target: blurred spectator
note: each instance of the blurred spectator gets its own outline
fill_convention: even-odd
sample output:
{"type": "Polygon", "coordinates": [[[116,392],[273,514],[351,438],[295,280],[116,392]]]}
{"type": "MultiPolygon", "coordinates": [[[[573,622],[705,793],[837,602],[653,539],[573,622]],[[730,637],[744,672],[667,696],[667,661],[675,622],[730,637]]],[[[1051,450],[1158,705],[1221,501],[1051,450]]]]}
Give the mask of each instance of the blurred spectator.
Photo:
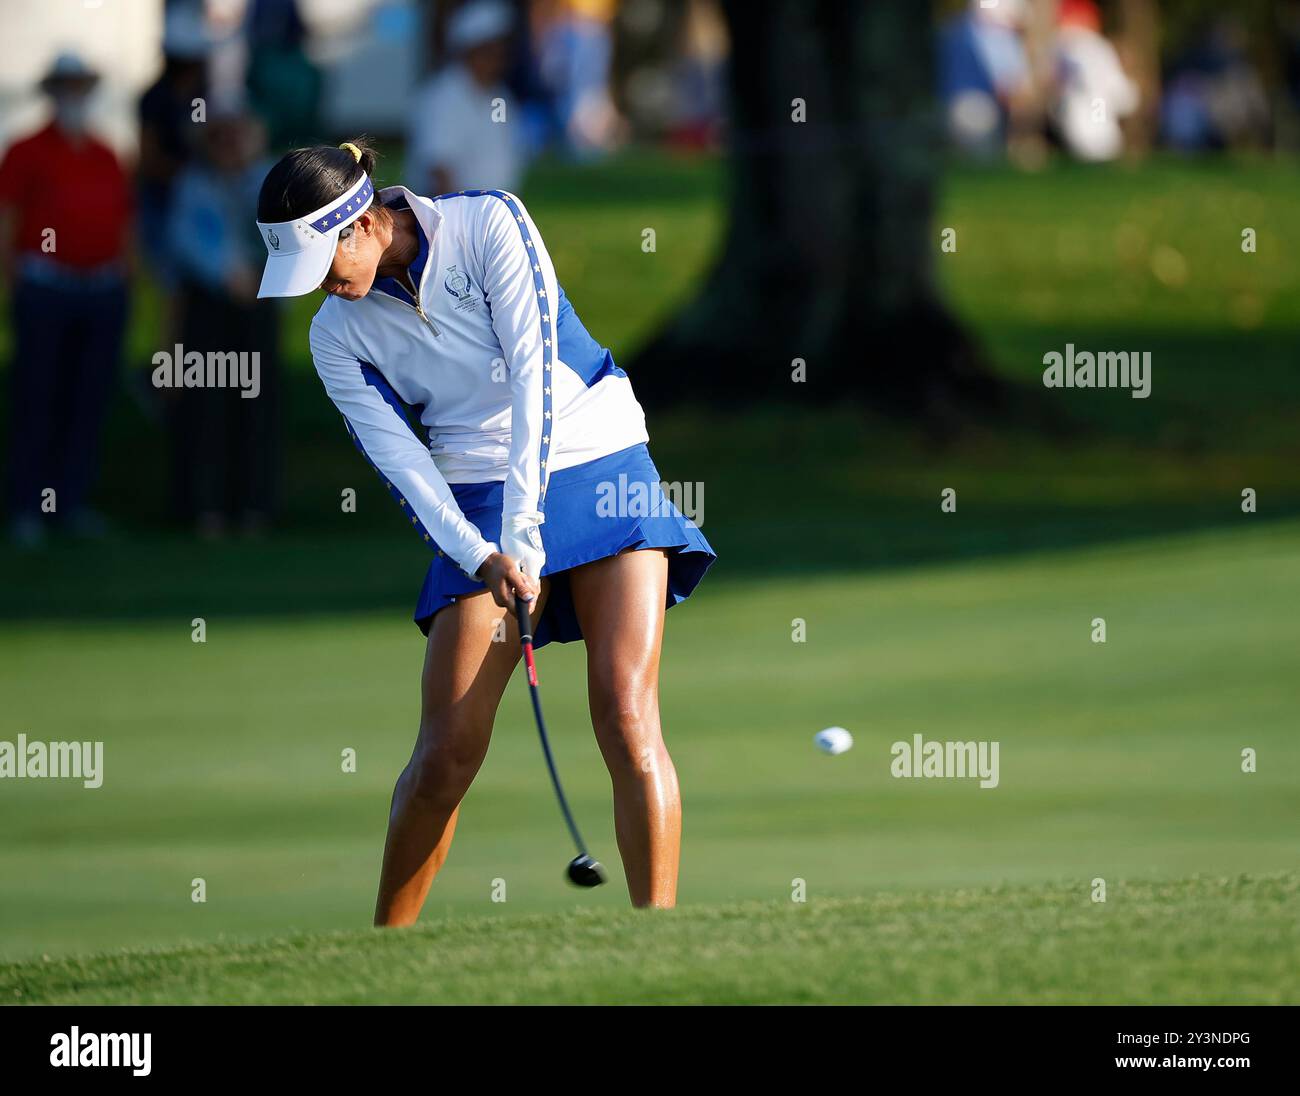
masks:
{"type": "Polygon", "coordinates": [[[537,4],[539,64],[542,80],[552,96],[567,149],[579,157],[598,155],[612,148],[618,139],[622,124],[609,92],[613,42],[611,25],[615,12],[615,0],[542,0],[537,4]]]}
{"type": "Polygon", "coordinates": [[[185,352],[259,354],[257,397],[244,399],[237,387],[174,389],[167,394],[173,442],[173,504],[178,515],[205,536],[219,536],[232,525],[249,534],[263,531],[273,515],[276,474],[278,393],[278,313],[275,301],[256,299],[264,246],[250,214],[270,164],[262,158],[264,143],[260,125],[239,104],[211,104],[201,155],[177,177],[169,235],[179,280],[179,340],[185,352]]]}
{"type": "Polygon", "coordinates": [[[939,49],[940,92],[945,109],[949,134],[955,145],[969,154],[984,157],[1000,155],[1005,146],[1009,121],[1019,98],[1029,90],[1030,71],[1020,31],[1025,17],[1025,0],[1001,0],[992,7],[982,7],[979,0],[971,0],[966,11],[947,22],[940,30],[939,49]]]}
{"type": "Polygon", "coordinates": [[[679,55],[674,70],[674,115],[667,134],[669,142],[683,148],[708,148],[717,146],[725,117],[726,79],[726,62],[729,44],[725,21],[716,4],[702,0],[688,0],[683,21],[679,55]]]}
{"type": "Polygon", "coordinates": [[[1247,33],[1236,18],[1224,17],[1213,22],[1192,47],[1171,66],[1161,109],[1161,131],[1168,145],[1186,151],[1195,151],[1265,145],[1270,140],[1271,120],[1267,94],[1259,74],[1247,51],[1247,33]]]}
{"type": "Polygon", "coordinates": [[[1100,12],[1093,0],[1059,0],[1056,55],[1057,91],[1053,112],[1053,120],[1065,148],[1077,159],[1092,162],[1114,160],[1123,150],[1123,135],[1118,119],[1132,114],[1139,104],[1138,86],[1125,74],[1116,48],[1101,32],[1100,12]]]}
{"type": "Polygon", "coordinates": [[[438,194],[470,188],[497,188],[516,191],[524,168],[524,151],[518,107],[502,80],[510,61],[509,40],[513,24],[513,11],[501,0],[471,0],[449,16],[446,41],[450,61],[416,92],[408,130],[407,181],[419,193],[438,194]]]}
{"type": "Polygon", "coordinates": [[[10,147],[0,165],[0,265],[12,281],[13,343],[9,469],[10,533],[18,544],[35,547],[45,539],[47,517],[80,536],[102,535],[105,521],[85,503],[97,471],[102,426],[117,374],[127,309],[124,261],[131,206],[128,181],[112,150],[87,129],[87,112],[98,77],[79,56],[69,53],[59,56],[40,86],[53,100],[54,118],[42,130],[10,147]]]}
{"type": "Polygon", "coordinates": [[[247,86],[251,107],[266,125],[268,141],[274,149],[310,144],[321,136],[320,107],[322,80],[320,72],[307,56],[306,45],[308,34],[296,0],[250,0],[246,25],[248,44],[247,86]]]}
{"type": "Polygon", "coordinates": [[[137,188],[140,249],[156,279],[167,293],[174,276],[168,245],[167,227],[174,179],[194,155],[198,137],[195,102],[207,97],[206,60],[210,44],[200,8],[190,4],[174,4],[167,9],[163,41],[164,69],[153,85],[145,91],[139,103],[140,141],[137,188]]]}

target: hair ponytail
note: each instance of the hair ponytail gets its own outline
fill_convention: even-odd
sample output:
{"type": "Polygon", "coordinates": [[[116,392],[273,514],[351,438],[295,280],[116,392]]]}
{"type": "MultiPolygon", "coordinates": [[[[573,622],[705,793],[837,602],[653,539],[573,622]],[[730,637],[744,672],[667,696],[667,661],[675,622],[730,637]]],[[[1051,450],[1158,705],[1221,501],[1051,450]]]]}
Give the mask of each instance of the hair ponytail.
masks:
{"type": "Polygon", "coordinates": [[[373,178],[378,155],[363,136],[336,146],[319,145],[291,150],[274,165],[263,182],[258,201],[257,220],[267,224],[292,220],[320,208],[345,193],[357,183],[363,173],[373,178]]]}
{"type": "Polygon", "coordinates": [[[378,158],[378,153],[368,142],[366,136],[360,136],[340,144],[339,148],[350,153],[362,171],[373,178],[374,173],[378,158]]]}

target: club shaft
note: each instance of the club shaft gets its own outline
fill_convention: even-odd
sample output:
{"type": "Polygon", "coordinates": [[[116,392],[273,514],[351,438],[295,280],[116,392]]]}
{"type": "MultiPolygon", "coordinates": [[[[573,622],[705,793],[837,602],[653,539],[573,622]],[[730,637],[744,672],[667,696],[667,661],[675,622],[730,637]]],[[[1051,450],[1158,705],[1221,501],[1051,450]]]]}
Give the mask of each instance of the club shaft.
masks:
{"type": "Polygon", "coordinates": [[[516,613],[527,672],[531,700],[542,748],[552,783],[566,823],[579,853],[586,856],[587,850],[571,812],[560,781],[550,745],[541,706],[534,661],[529,606],[522,598],[516,598],[516,613]]]}

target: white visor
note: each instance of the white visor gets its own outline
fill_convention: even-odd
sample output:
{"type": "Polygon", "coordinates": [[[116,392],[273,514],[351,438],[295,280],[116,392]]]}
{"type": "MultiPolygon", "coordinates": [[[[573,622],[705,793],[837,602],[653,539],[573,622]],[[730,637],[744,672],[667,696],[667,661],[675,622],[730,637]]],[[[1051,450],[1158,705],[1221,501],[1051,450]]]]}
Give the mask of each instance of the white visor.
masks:
{"type": "Polygon", "coordinates": [[[269,253],[257,297],[296,296],[312,292],[320,286],[331,266],[340,233],[369,207],[374,195],[373,184],[368,174],[363,174],[360,180],[341,196],[306,216],[289,221],[273,223],[256,222],[269,253]]]}

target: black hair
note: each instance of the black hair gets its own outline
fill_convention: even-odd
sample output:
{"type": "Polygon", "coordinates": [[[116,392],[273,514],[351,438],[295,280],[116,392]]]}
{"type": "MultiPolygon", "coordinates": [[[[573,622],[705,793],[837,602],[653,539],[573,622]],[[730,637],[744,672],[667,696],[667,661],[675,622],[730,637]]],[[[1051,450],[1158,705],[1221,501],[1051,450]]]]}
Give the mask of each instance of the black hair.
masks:
{"type": "Polygon", "coordinates": [[[289,221],[316,210],[342,195],[358,182],[362,173],[372,176],[378,155],[361,137],[350,142],[362,151],[359,162],[350,149],[323,145],[294,149],[284,155],[269,171],[260,189],[256,220],[265,223],[289,221]]]}

